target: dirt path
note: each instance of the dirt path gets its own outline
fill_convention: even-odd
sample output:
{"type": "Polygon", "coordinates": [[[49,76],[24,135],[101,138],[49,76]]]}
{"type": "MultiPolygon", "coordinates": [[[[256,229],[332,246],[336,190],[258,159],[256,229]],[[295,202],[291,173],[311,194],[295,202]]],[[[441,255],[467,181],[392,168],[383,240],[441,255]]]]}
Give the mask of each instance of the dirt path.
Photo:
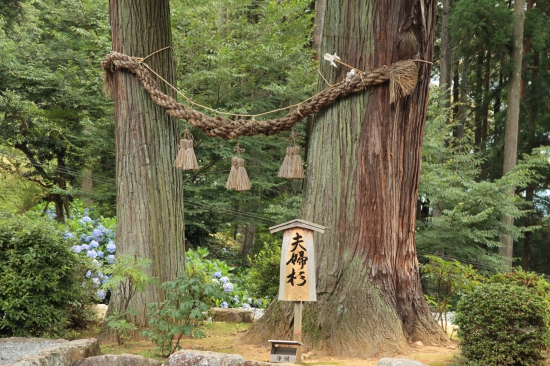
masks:
{"type": "MultiPolygon", "coordinates": [[[[185,349],[205,350],[217,352],[241,354],[247,360],[269,361],[270,348],[268,344],[257,345],[243,344],[240,338],[248,328],[249,324],[217,323],[208,323],[202,328],[207,337],[199,339],[182,339],[181,346],[185,349]]],[[[446,347],[435,347],[429,346],[411,347],[406,354],[392,356],[417,360],[432,366],[440,366],[451,365],[459,353],[455,341],[446,347]]],[[[379,358],[364,359],[322,356],[310,351],[302,364],[309,366],[376,366],[379,358]]],[[[163,360],[153,353],[154,345],[149,341],[135,341],[123,346],[119,346],[115,344],[100,344],[102,354],[120,354],[124,353],[139,354],[151,358],[163,360]]]]}

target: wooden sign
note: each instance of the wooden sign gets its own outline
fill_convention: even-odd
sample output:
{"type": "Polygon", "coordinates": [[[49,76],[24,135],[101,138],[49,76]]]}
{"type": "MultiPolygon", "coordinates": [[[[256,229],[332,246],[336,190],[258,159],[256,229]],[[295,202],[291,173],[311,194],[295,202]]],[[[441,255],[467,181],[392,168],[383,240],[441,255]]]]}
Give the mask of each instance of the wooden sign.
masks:
{"type": "Polygon", "coordinates": [[[271,233],[284,230],[283,240],[281,253],[279,294],[278,299],[281,301],[317,301],[316,295],[315,258],[313,236],[313,231],[324,232],[325,227],[301,220],[294,220],[292,221],[269,228],[271,233]]]}

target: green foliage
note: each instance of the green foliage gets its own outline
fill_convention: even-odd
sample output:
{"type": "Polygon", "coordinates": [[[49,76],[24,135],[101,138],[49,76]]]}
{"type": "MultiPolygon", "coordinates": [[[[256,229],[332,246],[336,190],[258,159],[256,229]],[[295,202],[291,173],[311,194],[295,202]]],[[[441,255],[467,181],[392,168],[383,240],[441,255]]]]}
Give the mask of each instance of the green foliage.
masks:
{"type": "Polygon", "coordinates": [[[478,179],[483,160],[467,139],[459,140],[452,137],[453,125],[448,123],[451,109],[444,106],[438,90],[434,88],[430,101],[423,148],[422,174],[420,178],[419,197],[425,207],[432,211],[436,204],[442,214],[437,217],[425,217],[417,222],[416,242],[419,250],[433,253],[439,249],[454,257],[478,261],[494,267],[500,264],[492,249],[500,246],[499,235],[510,235],[516,240],[535,227],[506,226],[501,220],[502,215],[508,215],[517,219],[525,216],[529,211],[522,197],[516,195],[511,197],[506,192],[512,187],[525,187],[538,179],[537,169],[548,164],[546,153],[542,150],[536,150],[530,155],[525,155],[514,169],[501,178],[490,181],[478,179]]]}
{"type": "Polygon", "coordinates": [[[254,296],[264,298],[271,300],[277,296],[279,285],[281,248],[278,244],[274,245],[269,245],[266,243],[261,251],[256,255],[252,261],[252,267],[249,273],[248,280],[249,291],[254,296]]]}
{"type": "Polygon", "coordinates": [[[89,311],[90,298],[86,288],[82,286],[84,279],[84,265],[61,237],[62,233],[47,219],[32,219],[25,216],[13,217],[2,214],[0,220],[0,290],[0,336],[50,336],[57,337],[66,335],[66,330],[69,325],[76,322],[79,313],[89,311]]]}
{"type": "MultiPolygon", "coordinates": [[[[311,97],[317,76],[310,46],[313,13],[310,9],[310,0],[291,0],[282,2],[247,0],[193,0],[189,1],[175,0],[171,2],[175,52],[178,62],[178,87],[195,102],[220,110],[235,113],[259,113],[287,106],[311,97]]],[[[301,182],[289,181],[276,177],[284,156],[290,132],[266,137],[262,135],[240,138],[239,145],[247,150],[243,155],[248,175],[252,183],[251,191],[244,192],[226,191],[225,186],[235,143],[208,137],[201,131],[192,129],[199,146],[195,150],[201,170],[186,174],[186,235],[188,246],[192,248],[209,246],[213,234],[226,230],[228,222],[234,227],[251,223],[261,227],[270,227],[279,221],[278,212],[293,210],[296,205],[292,200],[280,199],[280,196],[295,197],[301,192],[301,182]]],[[[304,122],[295,127],[303,135],[296,143],[303,144],[304,122]]],[[[286,111],[255,119],[277,118],[283,115],[286,111]]]]}
{"type": "MultiPolygon", "coordinates": [[[[3,51],[0,61],[0,145],[11,147],[12,151],[3,151],[0,161],[0,169],[14,173],[30,182],[37,183],[58,198],[83,195],[81,191],[75,188],[79,182],[82,168],[103,162],[103,172],[113,170],[106,168],[108,161],[115,162],[112,153],[113,139],[111,102],[103,98],[101,69],[98,65],[102,57],[110,51],[110,43],[107,8],[104,1],[83,0],[39,1],[24,0],[16,2],[21,11],[8,13],[7,18],[0,18],[0,47],[3,51]]],[[[94,183],[94,189],[104,192],[102,199],[113,199],[114,184],[97,179],[94,183]],[[103,190],[104,186],[110,186],[111,194],[103,190]]],[[[58,199],[56,205],[60,208],[62,202],[58,199]]]]}
{"type": "Polygon", "coordinates": [[[528,272],[524,271],[520,268],[516,268],[515,270],[503,273],[497,273],[488,279],[487,283],[497,283],[509,285],[514,285],[526,287],[534,290],[541,296],[550,300],[550,285],[542,275],[538,275],[533,272],[528,272]]]}
{"type": "Polygon", "coordinates": [[[157,278],[151,278],[145,271],[147,267],[151,264],[151,260],[144,258],[139,258],[126,255],[122,255],[117,257],[112,265],[104,267],[103,272],[112,277],[102,285],[103,289],[112,291],[117,289],[119,308],[115,310],[105,319],[107,326],[115,331],[119,345],[124,343],[129,333],[137,328],[129,319],[137,314],[135,310],[129,307],[129,303],[137,292],[143,292],[148,284],[155,283],[157,278]]]}
{"type": "Polygon", "coordinates": [[[447,314],[452,308],[452,303],[453,297],[460,296],[465,293],[473,290],[480,282],[482,278],[471,265],[465,265],[455,260],[451,261],[447,261],[436,256],[426,255],[427,263],[421,265],[422,279],[428,283],[426,298],[429,304],[433,306],[437,314],[437,318],[443,330],[447,333],[447,314]]]}
{"type": "Polygon", "coordinates": [[[173,281],[163,283],[162,287],[165,291],[166,300],[160,303],[149,304],[149,329],[144,330],[141,334],[157,345],[156,350],[166,357],[181,348],[179,342],[183,336],[192,337],[203,337],[204,333],[197,328],[205,318],[212,303],[212,298],[220,297],[219,289],[213,284],[206,280],[203,272],[198,271],[178,277],[173,281]]]}
{"type": "Polygon", "coordinates": [[[479,286],[472,292],[464,295],[458,305],[454,321],[459,327],[458,335],[462,341],[460,345],[462,353],[467,359],[467,365],[493,365],[497,366],[512,365],[543,365],[542,353],[549,344],[549,324],[550,308],[548,302],[535,289],[510,283],[487,283],[479,286]]]}

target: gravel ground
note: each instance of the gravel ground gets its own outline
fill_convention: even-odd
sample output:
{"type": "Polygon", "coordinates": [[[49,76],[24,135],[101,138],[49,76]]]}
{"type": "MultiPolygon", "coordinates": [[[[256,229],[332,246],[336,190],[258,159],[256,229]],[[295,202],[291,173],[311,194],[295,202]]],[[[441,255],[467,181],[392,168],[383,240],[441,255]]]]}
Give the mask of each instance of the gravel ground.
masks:
{"type": "Polygon", "coordinates": [[[36,338],[7,338],[5,339],[0,339],[0,365],[4,365],[14,363],[20,358],[24,356],[29,356],[39,354],[44,349],[60,346],[68,341],[62,340],[55,340],[36,338]]]}

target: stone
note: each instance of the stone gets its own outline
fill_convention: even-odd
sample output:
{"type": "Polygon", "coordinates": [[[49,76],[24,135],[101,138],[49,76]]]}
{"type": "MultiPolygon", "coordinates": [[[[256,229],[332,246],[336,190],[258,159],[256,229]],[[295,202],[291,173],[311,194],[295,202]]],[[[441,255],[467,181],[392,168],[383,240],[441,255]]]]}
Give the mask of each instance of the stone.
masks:
{"type": "Polygon", "coordinates": [[[42,349],[39,353],[19,358],[15,363],[8,364],[11,366],[51,366],[70,365],[74,362],[83,358],[96,356],[100,354],[99,342],[95,339],[80,339],[82,340],[64,341],[54,347],[42,349]]]}
{"type": "Polygon", "coordinates": [[[96,304],[92,307],[98,318],[98,322],[100,326],[103,322],[104,318],[105,318],[108,307],[108,305],[102,304],[96,304]]]}
{"type": "Polygon", "coordinates": [[[163,364],[156,360],[151,359],[143,357],[143,356],[127,354],[120,355],[105,355],[87,358],[76,361],[70,366],[160,366],[163,364]]]}
{"type": "Polygon", "coordinates": [[[242,356],[237,354],[230,354],[207,351],[187,350],[180,350],[169,357],[164,366],[244,366],[244,360],[242,356]]]}
{"type": "Polygon", "coordinates": [[[244,366],[294,366],[297,364],[289,363],[273,363],[258,361],[253,360],[251,361],[245,361],[244,366]]]}
{"type": "Polygon", "coordinates": [[[378,361],[377,365],[380,366],[428,366],[428,365],[421,362],[409,359],[399,358],[383,358],[378,361]]]}
{"type": "Polygon", "coordinates": [[[413,346],[416,347],[422,347],[424,346],[422,342],[421,341],[417,341],[413,343],[413,346]]]}
{"type": "Polygon", "coordinates": [[[248,323],[252,323],[254,320],[254,312],[251,310],[238,309],[224,308],[212,308],[211,311],[212,320],[218,322],[248,323]]]}

